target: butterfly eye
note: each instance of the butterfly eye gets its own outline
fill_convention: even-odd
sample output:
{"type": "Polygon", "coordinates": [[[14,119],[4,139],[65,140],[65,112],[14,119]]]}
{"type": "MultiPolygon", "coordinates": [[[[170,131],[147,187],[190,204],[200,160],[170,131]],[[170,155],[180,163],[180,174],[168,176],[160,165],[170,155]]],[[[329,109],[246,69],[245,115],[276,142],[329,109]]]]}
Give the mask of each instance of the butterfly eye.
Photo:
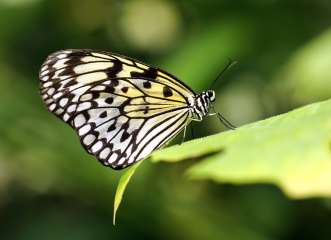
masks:
{"type": "Polygon", "coordinates": [[[211,102],[215,101],[215,92],[212,90],[208,90],[207,92],[207,96],[208,96],[211,102]]]}

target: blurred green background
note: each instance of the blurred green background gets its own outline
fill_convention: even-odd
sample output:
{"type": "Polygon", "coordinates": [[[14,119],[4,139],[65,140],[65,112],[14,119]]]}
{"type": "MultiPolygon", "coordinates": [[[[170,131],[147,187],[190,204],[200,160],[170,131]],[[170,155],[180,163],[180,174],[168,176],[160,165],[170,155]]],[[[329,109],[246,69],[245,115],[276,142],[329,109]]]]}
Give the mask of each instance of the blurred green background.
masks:
{"type": "MultiPolygon", "coordinates": [[[[0,0],[0,239],[221,239],[331,239],[331,201],[327,199],[313,199],[291,200],[273,185],[217,185],[211,182],[190,181],[182,174],[190,163],[168,164],[152,164],[147,160],[140,167],[130,183],[118,215],[116,228],[112,226],[112,210],[115,188],[121,173],[101,166],[93,157],[85,153],[73,131],[46,110],[39,95],[38,71],[47,55],[57,50],[69,48],[90,48],[110,51],[129,56],[162,68],[174,74],[198,92],[208,88],[230,58],[237,60],[238,64],[226,72],[215,87],[217,94],[216,108],[235,124],[240,125],[268,117],[313,102],[331,97],[331,2],[327,0],[253,0],[249,1],[211,0],[121,0],[69,0],[0,0]]],[[[195,138],[224,130],[216,118],[209,118],[198,125],[194,124],[195,138]]]]}

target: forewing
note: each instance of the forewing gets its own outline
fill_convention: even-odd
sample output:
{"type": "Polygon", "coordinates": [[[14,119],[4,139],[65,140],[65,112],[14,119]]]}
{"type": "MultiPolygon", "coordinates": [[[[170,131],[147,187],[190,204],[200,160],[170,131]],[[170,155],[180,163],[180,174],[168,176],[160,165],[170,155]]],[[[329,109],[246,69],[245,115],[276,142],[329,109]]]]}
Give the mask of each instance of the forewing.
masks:
{"type": "MultiPolygon", "coordinates": [[[[157,68],[152,67],[133,59],[115,54],[105,52],[89,50],[72,49],[59,51],[50,55],[43,64],[39,76],[41,83],[41,93],[44,101],[52,112],[67,122],[73,111],[68,111],[67,106],[72,102],[76,102],[81,95],[88,89],[83,87],[109,79],[142,78],[162,84],[177,90],[180,97],[177,97],[178,100],[186,102],[188,98],[194,95],[193,91],[187,87],[184,83],[180,81],[168,73],[157,68]]],[[[146,84],[145,92],[150,85],[146,84]]]]}

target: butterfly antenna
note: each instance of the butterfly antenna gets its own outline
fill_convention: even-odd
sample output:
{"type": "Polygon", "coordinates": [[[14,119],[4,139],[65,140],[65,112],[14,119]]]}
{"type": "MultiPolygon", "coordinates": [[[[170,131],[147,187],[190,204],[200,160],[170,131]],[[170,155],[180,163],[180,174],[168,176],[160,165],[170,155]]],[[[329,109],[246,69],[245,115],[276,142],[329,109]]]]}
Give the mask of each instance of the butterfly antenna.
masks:
{"type": "MultiPolygon", "coordinates": [[[[223,69],[218,75],[211,85],[210,88],[210,89],[214,89],[213,88],[218,80],[219,79],[220,79],[225,72],[237,63],[237,61],[235,61],[229,58],[227,64],[223,69]]],[[[214,111],[217,115],[219,119],[223,124],[226,127],[232,130],[235,130],[236,128],[236,126],[235,126],[228,121],[221,113],[215,111],[215,108],[214,111]]]]}
{"type": "Polygon", "coordinates": [[[225,72],[237,63],[237,61],[235,61],[229,58],[228,61],[227,65],[223,68],[223,69],[218,75],[211,85],[210,88],[210,89],[214,89],[213,88],[218,80],[219,79],[220,79],[225,72]]]}

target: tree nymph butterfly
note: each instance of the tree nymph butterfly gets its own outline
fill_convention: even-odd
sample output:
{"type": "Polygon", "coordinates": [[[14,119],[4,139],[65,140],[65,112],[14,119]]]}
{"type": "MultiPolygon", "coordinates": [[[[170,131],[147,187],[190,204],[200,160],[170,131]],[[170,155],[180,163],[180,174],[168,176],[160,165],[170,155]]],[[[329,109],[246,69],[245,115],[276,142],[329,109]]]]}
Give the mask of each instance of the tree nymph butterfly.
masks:
{"type": "Polygon", "coordinates": [[[73,128],[77,133],[84,148],[104,165],[116,169],[122,169],[148,157],[153,151],[159,148],[172,139],[192,121],[200,121],[207,115],[216,114],[225,125],[232,129],[231,124],[224,119],[220,113],[208,113],[215,99],[215,93],[212,89],[196,95],[189,87],[172,75],[160,69],[152,67],[141,62],[121,55],[106,52],[83,49],[70,49],[56,52],[48,56],[41,68],[39,75],[41,83],[40,91],[43,99],[49,110],[73,128]]]}

